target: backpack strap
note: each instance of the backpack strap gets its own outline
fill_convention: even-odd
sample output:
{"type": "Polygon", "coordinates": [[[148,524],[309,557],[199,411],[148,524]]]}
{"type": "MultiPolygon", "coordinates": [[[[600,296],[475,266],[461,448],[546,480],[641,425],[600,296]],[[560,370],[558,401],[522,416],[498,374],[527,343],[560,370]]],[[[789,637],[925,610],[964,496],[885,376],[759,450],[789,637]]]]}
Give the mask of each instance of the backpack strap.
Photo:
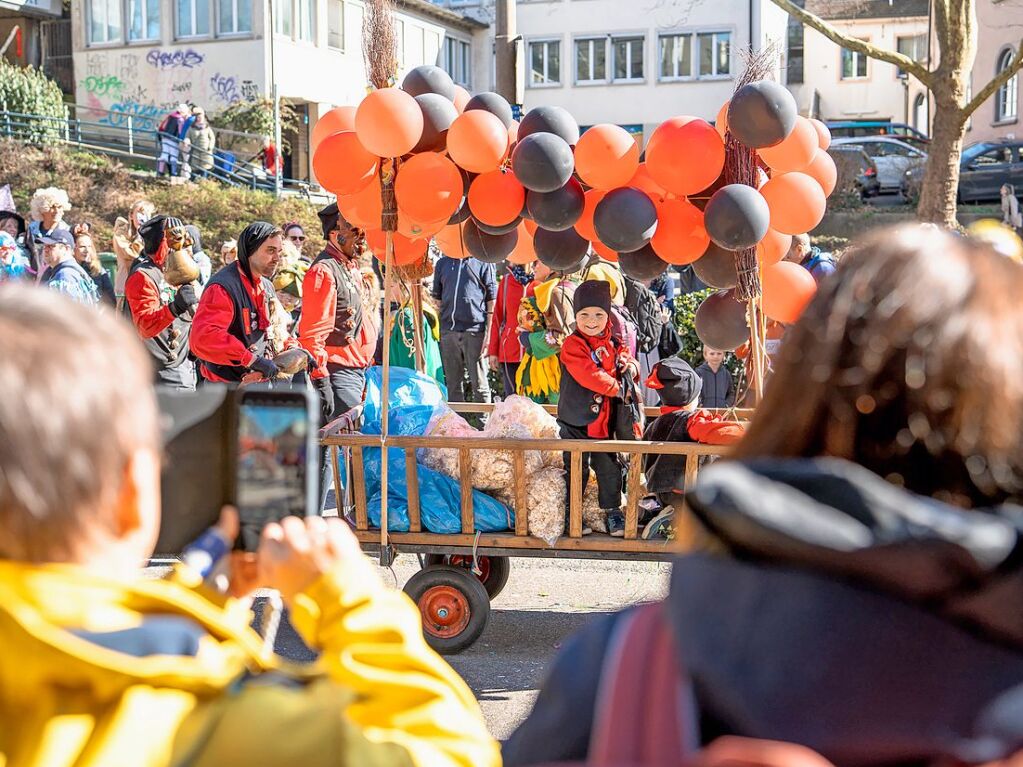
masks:
{"type": "Polygon", "coordinates": [[[664,616],[664,604],[659,603],[632,609],[616,623],[602,667],[587,764],[602,767],[614,765],[679,765],[699,749],[699,737],[693,695],[690,682],[681,665],[675,642],[664,616]]]}

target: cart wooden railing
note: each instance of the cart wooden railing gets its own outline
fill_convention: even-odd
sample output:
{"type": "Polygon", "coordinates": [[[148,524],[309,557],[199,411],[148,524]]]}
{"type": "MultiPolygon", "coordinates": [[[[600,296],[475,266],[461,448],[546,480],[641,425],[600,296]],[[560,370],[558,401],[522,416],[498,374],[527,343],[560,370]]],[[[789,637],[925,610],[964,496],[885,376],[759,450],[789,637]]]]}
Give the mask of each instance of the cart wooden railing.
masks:
{"type": "MultiPolygon", "coordinates": [[[[455,412],[462,414],[483,414],[492,412],[496,405],[492,403],[451,402],[447,405],[455,412]]],[[[739,421],[749,421],[755,410],[751,408],[718,408],[708,410],[713,413],[720,414],[739,421]]],[[[653,419],[661,415],[661,408],[657,406],[644,406],[644,414],[647,419],[653,419]]],[[[557,415],[557,405],[541,405],[551,415],[557,415]]]]}

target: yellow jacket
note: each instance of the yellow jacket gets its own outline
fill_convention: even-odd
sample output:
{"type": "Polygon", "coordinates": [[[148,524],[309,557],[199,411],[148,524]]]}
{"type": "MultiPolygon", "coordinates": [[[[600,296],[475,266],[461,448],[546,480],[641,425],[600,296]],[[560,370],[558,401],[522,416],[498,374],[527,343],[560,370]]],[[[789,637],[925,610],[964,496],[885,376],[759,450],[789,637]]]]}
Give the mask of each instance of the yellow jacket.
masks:
{"type": "Polygon", "coordinates": [[[168,579],[127,584],[101,579],[70,566],[0,562],[0,767],[104,767],[168,765],[194,767],[234,765],[316,767],[320,765],[448,767],[500,765],[498,746],[489,736],[472,693],[450,667],[423,642],[417,608],[403,593],[385,589],[364,557],[343,564],[298,597],[290,619],[308,645],[321,651],[319,662],[302,670],[264,652],[261,638],[249,628],[250,612],[240,603],[208,592],[182,567],[168,579]],[[195,655],[156,654],[134,657],[85,637],[136,628],[144,621],[169,619],[187,627],[199,638],[195,655]]]}

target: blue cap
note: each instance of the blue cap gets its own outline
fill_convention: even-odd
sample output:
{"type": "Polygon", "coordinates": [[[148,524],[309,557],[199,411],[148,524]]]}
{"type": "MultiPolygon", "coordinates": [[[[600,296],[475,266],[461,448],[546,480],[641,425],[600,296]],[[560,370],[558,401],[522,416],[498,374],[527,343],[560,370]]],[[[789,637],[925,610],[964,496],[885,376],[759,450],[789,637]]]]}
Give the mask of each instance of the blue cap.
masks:
{"type": "Polygon", "coordinates": [[[59,228],[46,235],[39,235],[36,239],[36,243],[44,245],[63,244],[74,248],[74,238],[69,230],[59,228]]]}

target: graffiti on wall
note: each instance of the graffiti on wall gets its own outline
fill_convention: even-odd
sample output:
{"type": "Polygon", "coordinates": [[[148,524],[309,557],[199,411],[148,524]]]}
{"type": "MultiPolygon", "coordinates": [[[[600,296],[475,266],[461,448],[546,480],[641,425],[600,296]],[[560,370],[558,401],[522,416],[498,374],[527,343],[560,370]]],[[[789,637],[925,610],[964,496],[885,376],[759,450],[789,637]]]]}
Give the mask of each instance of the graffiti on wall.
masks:
{"type": "Polygon", "coordinates": [[[80,86],[87,93],[97,96],[119,96],[125,85],[123,81],[115,75],[90,75],[80,82],[80,86]]]}
{"type": "Polygon", "coordinates": [[[212,97],[222,102],[225,106],[229,106],[243,99],[239,92],[238,78],[231,76],[225,76],[218,72],[211,77],[209,82],[211,90],[212,97]]]}
{"type": "Polygon", "coordinates": [[[147,53],[146,62],[151,66],[162,70],[179,68],[192,69],[202,64],[205,60],[205,56],[190,48],[185,50],[163,51],[156,49],[151,50],[147,53]]]}

